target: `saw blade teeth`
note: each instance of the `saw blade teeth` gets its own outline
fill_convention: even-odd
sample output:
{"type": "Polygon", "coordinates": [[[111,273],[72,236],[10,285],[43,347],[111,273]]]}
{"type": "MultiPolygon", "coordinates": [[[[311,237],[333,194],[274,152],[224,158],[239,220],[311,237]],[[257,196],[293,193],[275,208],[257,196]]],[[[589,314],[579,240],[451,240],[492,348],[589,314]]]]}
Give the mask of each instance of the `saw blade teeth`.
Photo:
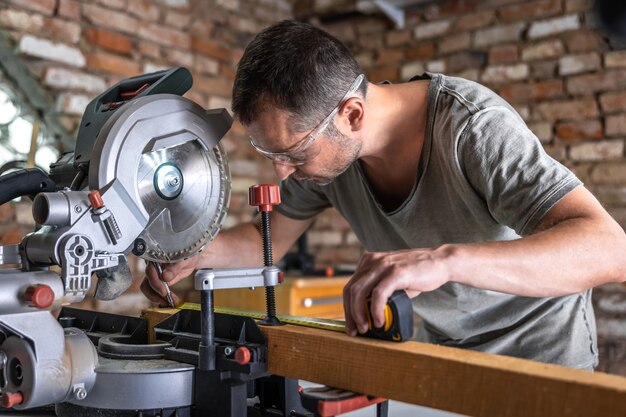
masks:
{"type": "Polygon", "coordinates": [[[197,141],[191,140],[180,145],[155,151],[144,155],[139,170],[139,178],[145,179],[138,186],[141,201],[151,217],[144,232],[146,241],[150,250],[146,251],[144,257],[161,262],[174,262],[191,256],[198,252],[217,235],[225,218],[230,198],[230,175],[225,152],[219,145],[207,151],[197,145],[197,141]],[[166,200],[156,191],[153,177],[158,168],[168,163],[177,167],[180,171],[183,182],[194,186],[184,187],[176,198],[166,200]],[[164,250],[156,250],[157,245],[162,245],[164,250]]]}

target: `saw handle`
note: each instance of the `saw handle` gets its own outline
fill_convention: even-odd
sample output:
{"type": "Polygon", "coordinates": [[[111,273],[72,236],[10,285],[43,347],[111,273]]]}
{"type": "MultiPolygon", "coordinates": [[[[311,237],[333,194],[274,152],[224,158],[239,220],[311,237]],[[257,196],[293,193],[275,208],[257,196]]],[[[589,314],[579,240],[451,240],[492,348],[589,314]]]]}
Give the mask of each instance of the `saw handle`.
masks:
{"type": "Polygon", "coordinates": [[[56,185],[45,172],[38,168],[28,168],[0,176],[0,205],[8,202],[18,197],[25,196],[34,197],[37,193],[44,192],[50,192],[55,190],[56,185]]]}

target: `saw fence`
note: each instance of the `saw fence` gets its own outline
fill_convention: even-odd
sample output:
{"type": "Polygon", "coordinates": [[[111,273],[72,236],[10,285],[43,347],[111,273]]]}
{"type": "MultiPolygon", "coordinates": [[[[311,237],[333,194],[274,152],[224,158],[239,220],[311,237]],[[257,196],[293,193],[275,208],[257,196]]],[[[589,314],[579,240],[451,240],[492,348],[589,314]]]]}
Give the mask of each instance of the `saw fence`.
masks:
{"type": "MultiPolygon", "coordinates": [[[[274,327],[261,327],[268,344],[268,371],[272,374],[310,381],[334,387],[471,416],[498,417],[595,417],[626,417],[626,378],[605,374],[577,370],[525,360],[415,342],[395,343],[362,338],[349,337],[344,334],[298,326],[286,325],[274,327]]],[[[178,310],[172,309],[147,310],[144,316],[148,321],[150,330],[157,323],[178,310]]]]}

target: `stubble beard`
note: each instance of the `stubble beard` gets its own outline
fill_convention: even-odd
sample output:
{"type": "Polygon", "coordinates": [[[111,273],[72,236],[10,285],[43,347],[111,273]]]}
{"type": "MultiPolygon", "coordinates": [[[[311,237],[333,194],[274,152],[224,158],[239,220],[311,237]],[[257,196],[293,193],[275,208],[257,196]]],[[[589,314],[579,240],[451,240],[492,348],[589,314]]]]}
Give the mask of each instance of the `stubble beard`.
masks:
{"type": "Polygon", "coordinates": [[[310,181],[321,186],[325,186],[333,182],[337,177],[345,172],[358,158],[361,148],[361,142],[351,138],[337,130],[330,141],[337,150],[334,157],[325,170],[320,174],[313,176],[301,175],[294,174],[294,178],[299,180],[310,181]]]}

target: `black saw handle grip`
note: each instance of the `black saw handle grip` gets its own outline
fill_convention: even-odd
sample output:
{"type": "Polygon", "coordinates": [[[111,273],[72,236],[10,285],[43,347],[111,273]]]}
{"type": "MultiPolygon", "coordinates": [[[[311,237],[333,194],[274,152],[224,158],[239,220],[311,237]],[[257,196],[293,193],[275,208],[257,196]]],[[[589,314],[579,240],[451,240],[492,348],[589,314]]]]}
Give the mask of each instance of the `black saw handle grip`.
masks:
{"type": "Polygon", "coordinates": [[[0,176],[0,205],[8,202],[18,197],[25,196],[32,197],[40,192],[50,192],[55,191],[56,185],[48,176],[45,172],[38,168],[29,168],[5,174],[0,176]]]}

